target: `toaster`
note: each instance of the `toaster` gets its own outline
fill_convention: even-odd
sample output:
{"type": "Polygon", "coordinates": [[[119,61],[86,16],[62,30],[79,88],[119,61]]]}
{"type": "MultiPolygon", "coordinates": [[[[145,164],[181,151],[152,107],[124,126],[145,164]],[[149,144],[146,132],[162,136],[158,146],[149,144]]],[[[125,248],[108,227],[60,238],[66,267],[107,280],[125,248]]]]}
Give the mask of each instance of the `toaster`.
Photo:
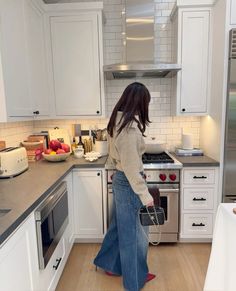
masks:
{"type": "Polygon", "coordinates": [[[9,147],[2,150],[0,150],[0,178],[7,178],[12,177],[18,175],[28,169],[28,161],[26,149],[23,147],[9,147]]]}

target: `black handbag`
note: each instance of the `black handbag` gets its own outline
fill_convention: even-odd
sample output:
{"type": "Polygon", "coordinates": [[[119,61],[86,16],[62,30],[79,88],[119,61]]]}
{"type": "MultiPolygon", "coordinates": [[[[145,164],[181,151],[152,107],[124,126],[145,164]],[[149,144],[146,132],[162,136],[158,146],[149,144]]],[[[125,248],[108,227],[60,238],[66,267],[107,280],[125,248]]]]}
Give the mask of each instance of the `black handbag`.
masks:
{"type": "Polygon", "coordinates": [[[139,211],[140,221],[143,226],[162,225],[164,224],[165,219],[165,215],[164,210],[162,207],[158,206],[147,206],[149,207],[144,206],[142,207],[141,207],[139,211]]]}

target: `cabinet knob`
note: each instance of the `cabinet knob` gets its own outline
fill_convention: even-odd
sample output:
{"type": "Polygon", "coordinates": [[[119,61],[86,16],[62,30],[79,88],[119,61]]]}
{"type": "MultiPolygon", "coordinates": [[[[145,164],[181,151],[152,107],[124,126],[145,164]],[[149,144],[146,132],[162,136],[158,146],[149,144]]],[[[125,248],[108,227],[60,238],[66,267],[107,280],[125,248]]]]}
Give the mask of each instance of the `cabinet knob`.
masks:
{"type": "Polygon", "coordinates": [[[101,114],[100,113],[99,109],[98,111],[96,111],[97,114],[101,114]]]}
{"type": "Polygon", "coordinates": [[[34,111],[33,114],[38,115],[39,115],[40,112],[37,110],[38,111],[34,111]]]}
{"type": "Polygon", "coordinates": [[[184,112],[187,110],[184,108],[183,107],[181,111],[184,112]]]}
{"type": "Polygon", "coordinates": [[[97,173],[97,176],[100,176],[100,173],[97,173]]]}

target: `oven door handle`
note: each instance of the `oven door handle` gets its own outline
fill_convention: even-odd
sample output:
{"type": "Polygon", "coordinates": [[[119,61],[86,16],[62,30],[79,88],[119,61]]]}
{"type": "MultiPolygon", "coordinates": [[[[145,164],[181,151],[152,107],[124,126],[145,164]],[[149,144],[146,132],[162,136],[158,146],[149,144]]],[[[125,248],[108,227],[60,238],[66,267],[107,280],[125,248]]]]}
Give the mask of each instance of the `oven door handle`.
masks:
{"type": "Polygon", "coordinates": [[[175,187],[170,187],[166,186],[166,188],[162,186],[162,187],[159,188],[158,186],[160,185],[157,184],[151,183],[146,185],[148,186],[146,187],[151,188],[158,188],[159,192],[162,193],[178,193],[180,190],[178,186],[178,185],[173,186],[175,187]]]}
{"type": "Polygon", "coordinates": [[[164,189],[160,189],[159,187],[159,192],[162,193],[166,192],[164,193],[168,192],[169,193],[179,193],[180,190],[178,188],[176,189],[177,188],[173,189],[168,188],[164,189]]]}

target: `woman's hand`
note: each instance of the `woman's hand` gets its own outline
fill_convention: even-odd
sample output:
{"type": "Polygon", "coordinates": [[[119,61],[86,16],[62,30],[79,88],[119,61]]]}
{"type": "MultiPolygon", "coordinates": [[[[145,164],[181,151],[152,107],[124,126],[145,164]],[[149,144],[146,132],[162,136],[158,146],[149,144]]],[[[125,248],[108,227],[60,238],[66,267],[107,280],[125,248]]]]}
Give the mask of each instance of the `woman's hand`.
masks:
{"type": "Polygon", "coordinates": [[[145,205],[146,207],[153,206],[154,206],[154,201],[153,200],[151,201],[147,204],[145,205]]]}
{"type": "MultiPolygon", "coordinates": [[[[160,205],[160,194],[159,190],[156,186],[154,187],[149,187],[148,190],[152,197],[153,197],[154,203],[154,205],[160,205]]],[[[153,204],[151,205],[152,207],[153,205],[153,204]]]]}

